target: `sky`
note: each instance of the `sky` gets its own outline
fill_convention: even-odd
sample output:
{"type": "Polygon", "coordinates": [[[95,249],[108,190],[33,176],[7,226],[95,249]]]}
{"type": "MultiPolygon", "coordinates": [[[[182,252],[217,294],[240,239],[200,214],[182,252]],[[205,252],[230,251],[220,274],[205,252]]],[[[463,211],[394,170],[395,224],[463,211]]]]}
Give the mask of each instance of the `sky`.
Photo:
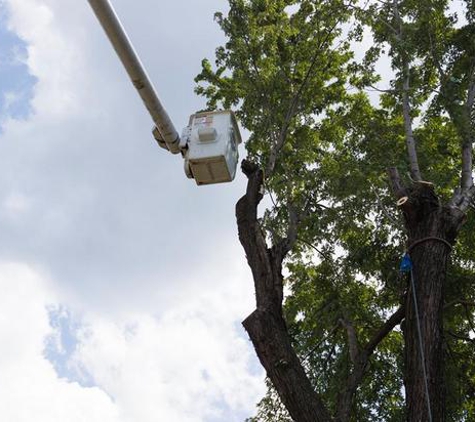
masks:
{"type": "MultiPolygon", "coordinates": [[[[254,309],[251,275],[238,240],[233,207],[245,189],[245,179],[239,173],[234,183],[199,187],[184,175],[182,159],[159,148],[151,135],[152,123],[93,14],[86,0],[0,0],[0,289],[0,420],[12,422],[100,421],[105,422],[159,421],[194,422],[242,421],[254,413],[255,403],[264,395],[264,375],[240,322],[254,309]]],[[[212,58],[216,47],[225,41],[212,17],[215,11],[226,11],[226,0],[112,1],[179,132],[187,123],[189,115],[205,107],[204,100],[193,94],[194,80],[204,57],[212,58]]]]}

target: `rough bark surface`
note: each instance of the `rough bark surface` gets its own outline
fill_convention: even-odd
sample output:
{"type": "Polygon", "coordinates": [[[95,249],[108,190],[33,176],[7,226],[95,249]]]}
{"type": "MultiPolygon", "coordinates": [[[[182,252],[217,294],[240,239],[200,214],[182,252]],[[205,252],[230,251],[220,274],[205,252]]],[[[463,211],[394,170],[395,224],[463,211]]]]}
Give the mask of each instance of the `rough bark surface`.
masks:
{"type": "MultiPolygon", "coordinates": [[[[464,219],[464,215],[458,208],[442,206],[434,192],[432,185],[427,183],[416,183],[414,187],[405,190],[407,199],[401,206],[404,213],[408,238],[408,249],[413,265],[412,274],[415,282],[421,332],[427,377],[430,404],[433,421],[441,422],[445,421],[445,408],[443,338],[443,319],[444,287],[450,253],[460,227],[464,219]]],[[[405,377],[407,421],[412,422],[429,421],[429,415],[419,342],[417,321],[413,297],[412,287],[409,287],[406,310],[404,335],[405,343],[405,377]]]]}
{"type": "Polygon", "coordinates": [[[285,321],[282,314],[283,287],[282,262],[289,248],[289,239],[284,239],[269,249],[257,220],[257,207],[262,198],[263,174],[260,168],[244,160],[241,168],[248,178],[247,192],[236,204],[236,214],[240,242],[245,250],[248,263],[252,271],[256,294],[256,310],[242,323],[248,333],[261,363],[266,370],[268,376],[293,420],[297,422],[327,422],[333,420],[319,397],[314,390],[291,344],[285,321]]]}
{"type": "Polygon", "coordinates": [[[312,387],[294,351],[290,342],[285,321],[279,313],[269,309],[265,310],[256,309],[243,323],[243,324],[251,339],[260,361],[278,393],[283,403],[294,421],[299,422],[331,421],[331,418],[312,387]]]}

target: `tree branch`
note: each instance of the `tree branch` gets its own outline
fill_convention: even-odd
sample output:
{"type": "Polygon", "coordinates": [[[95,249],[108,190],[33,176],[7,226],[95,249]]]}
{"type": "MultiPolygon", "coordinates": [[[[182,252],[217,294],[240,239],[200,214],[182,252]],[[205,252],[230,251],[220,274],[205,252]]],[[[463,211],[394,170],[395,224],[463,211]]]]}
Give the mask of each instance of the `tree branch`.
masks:
{"type": "MultiPolygon", "coordinates": [[[[398,90],[396,89],[381,89],[371,84],[368,84],[369,87],[374,91],[384,93],[389,93],[394,94],[398,92],[398,90]]],[[[366,90],[369,91],[371,90],[366,90]]]]}
{"type": "Polygon", "coordinates": [[[413,133],[409,94],[410,84],[409,67],[406,62],[404,65],[404,71],[405,75],[404,77],[402,99],[404,123],[406,136],[406,142],[411,174],[412,178],[416,181],[422,180],[422,178],[418,162],[416,144],[413,133]]]}
{"type": "Polygon", "coordinates": [[[452,301],[445,304],[444,306],[444,310],[456,305],[468,306],[475,307],[475,302],[471,301],[468,301],[464,299],[456,299],[452,301]]]}
{"type": "MultiPolygon", "coordinates": [[[[406,143],[409,161],[411,176],[416,181],[422,180],[422,178],[418,162],[416,144],[413,133],[412,125],[411,108],[409,95],[410,89],[410,76],[409,61],[405,53],[400,53],[403,66],[402,72],[403,76],[403,81],[402,102],[404,123],[406,139],[406,143]]],[[[397,3],[397,0],[394,0],[393,7],[394,15],[398,22],[399,26],[396,35],[397,42],[399,43],[399,48],[401,48],[404,41],[402,23],[402,19],[400,15],[397,3]]]]}
{"type": "Polygon", "coordinates": [[[320,250],[314,245],[305,240],[301,239],[297,239],[306,245],[314,250],[323,258],[329,261],[331,261],[332,257],[320,250]]]}
{"type": "Polygon", "coordinates": [[[323,338],[308,352],[306,354],[302,359],[302,362],[305,362],[321,345],[339,329],[339,324],[336,324],[329,332],[327,336],[323,338]]]}
{"type": "Polygon", "coordinates": [[[393,167],[387,169],[390,183],[394,196],[398,199],[399,199],[407,195],[407,190],[402,182],[397,168],[393,167]]]}
{"type": "MultiPolygon", "coordinates": [[[[264,98],[265,106],[267,109],[267,114],[266,118],[263,123],[263,128],[265,132],[270,125],[271,119],[274,114],[275,107],[272,106],[269,100],[269,97],[265,91],[260,90],[257,82],[251,77],[250,79],[255,88],[257,92],[260,92],[261,96],[264,98]]],[[[251,47],[250,42],[247,35],[243,35],[243,39],[248,51],[252,67],[257,76],[258,80],[262,81],[261,73],[257,64],[256,58],[251,47]]],[[[271,130],[270,136],[273,137],[274,134],[271,130]]]]}
{"type": "MultiPolygon", "coordinates": [[[[437,69],[439,76],[439,80],[444,80],[446,76],[443,69],[436,51],[432,35],[431,26],[430,24],[428,27],[428,36],[430,48],[432,54],[432,58],[437,69]]],[[[429,17],[428,22],[430,23],[433,21],[429,17]]]]}
{"type": "Polygon", "coordinates": [[[281,249],[280,251],[282,255],[282,260],[293,247],[297,239],[298,225],[301,220],[302,216],[293,204],[289,203],[287,208],[288,208],[289,219],[286,237],[281,243],[281,249]]]}
{"type": "Polygon", "coordinates": [[[449,330],[448,333],[451,336],[456,339],[461,340],[468,342],[475,343],[475,339],[459,334],[449,330]]]}
{"type": "Polygon", "coordinates": [[[473,170],[473,142],[471,118],[472,111],[474,106],[475,96],[475,65],[472,65],[469,79],[469,83],[466,102],[465,103],[465,118],[462,123],[465,127],[463,131],[465,135],[462,146],[462,172],[461,183],[462,191],[465,192],[473,186],[473,178],[472,174],[473,170]]]}
{"type": "Polygon", "coordinates": [[[236,214],[239,239],[245,251],[248,263],[252,271],[255,282],[255,286],[257,306],[266,306],[267,301],[276,302],[282,296],[281,292],[275,290],[272,278],[260,276],[263,274],[267,275],[272,273],[271,263],[269,261],[266,241],[257,220],[257,208],[263,197],[262,189],[263,183],[263,172],[254,164],[244,160],[242,163],[242,170],[248,178],[247,190],[245,195],[240,199],[236,205],[236,214]]]}
{"type": "Polygon", "coordinates": [[[459,200],[456,204],[456,205],[462,212],[466,212],[468,210],[472,203],[475,197],[475,187],[473,184],[471,187],[464,192],[463,190],[459,200]]]}
{"type": "Polygon", "coordinates": [[[372,354],[378,345],[394,328],[397,325],[404,319],[405,313],[405,305],[403,305],[392,315],[380,329],[372,338],[365,347],[363,351],[368,356],[372,354]]]}
{"type": "MultiPolygon", "coordinates": [[[[361,8],[360,6],[356,6],[350,5],[347,7],[351,8],[357,12],[360,12],[367,15],[370,19],[374,19],[379,22],[381,23],[389,29],[392,33],[396,34],[397,30],[388,22],[383,19],[381,19],[375,12],[374,14],[372,10],[365,10],[365,8],[361,8]]],[[[391,5],[393,1],[389,2],[380,1],[378,2],[382,4],[385,6],[391,5]]],[[[376,9],[379,11],[382,9],[376,9]]]]}
{"type": "Polygon", "coordinates": [[[353,364],[356,366],[359,353],[360,353],[357,339],[355,330],[353,324],[348,320],[344,318],[339,320],[341,325],[345,328],[347,332],[348,338],[350,357],[353,364]]]}
{"type": "Polygon", "coordinates": [[[394,224],[398,224],[396,220],[389,212],[386,207],[383,203],[377,191],[377,187],[373,188],[375,189],[372,189],[374,193],[379,207],[388,219],[394,224]]]}
{"type": "MultiPolygon", "coordinates": [[[[340,22],[338,20],[325,35],[324,39],[320,42],[313,55],[306,73],[302,82],[292,98],[281,129],[276,142],[271,149],[270,155],[266,169],[266,176],[269,177],[273,173],[277,160],[278,155],[284,144],[287,136],[289,127],[292,119],[295,116],[299,101],[302,94],[309,81],[313,71],[318,61],[319,56],[325,47],[331,35],[337,27],[340,22]]],[[[350,8],[351,4],[350,2],[345,8],[350,8]]]]}
{"type": "MultiPolygon", "coordinates": [[[[364,348],[359,351],[357,355],[353,360],[353,369],[348,379],[345,387],[340,394],[338,398],[337,422],[348,422],[350,419],[350,414],[354,396],[366,372],[370,357],[379,344],[403,319],[405,315],[405,306],[403,305],[393,314],[373,336],[364,348]]],[[[352,346],[351,343],[356,341],[356,336],[351,340],[354,334],[354,328],[350,327],[349,335],[350,341],[350,354],[352,346]]]]}

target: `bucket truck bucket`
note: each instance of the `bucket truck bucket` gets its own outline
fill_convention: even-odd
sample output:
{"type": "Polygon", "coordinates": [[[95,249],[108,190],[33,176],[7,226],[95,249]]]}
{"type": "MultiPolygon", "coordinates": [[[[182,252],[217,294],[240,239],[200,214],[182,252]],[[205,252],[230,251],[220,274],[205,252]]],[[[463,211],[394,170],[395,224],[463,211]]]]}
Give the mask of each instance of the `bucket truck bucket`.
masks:
{"type": "Polygon", "coordinates": [[[194,114],[190,117],[189,124],[183,131],[182,139],[186,139],[188,147],[185,153],[185,172],[189,178],[194,178],[198,185],[212,184],[232,181],[235,175],[238,161],[238,146],[242,141],[235,115],[232,111],[215,111],[211,112],[201,112],[194,114]]]}
{"type": "Polygon", "coordinates": [[[171,120],[159,99],[154,87],[145,70],[109,0],[88,0],[93,10],[111,42],[144,104],[155,124],[153,134],[159,145],[174,154],[181,153],[185,160],[185,172],[189,178],[194,178],[199,185],[227,182],[234,180],[238,159],[238,144],[242,142],[234,113],[230,111],[198,112],[190,117],[189,125],[184,129],[182,138],[179,137],[171,120]]]}

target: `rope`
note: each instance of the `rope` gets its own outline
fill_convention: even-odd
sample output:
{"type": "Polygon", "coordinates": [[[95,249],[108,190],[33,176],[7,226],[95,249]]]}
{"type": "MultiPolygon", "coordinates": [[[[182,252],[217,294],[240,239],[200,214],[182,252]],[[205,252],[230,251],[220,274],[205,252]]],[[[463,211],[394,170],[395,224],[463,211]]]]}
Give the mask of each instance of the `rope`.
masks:
{"type": "MultiPolygon", "coordinates": [[[[422,337],[417,299],[413,270],[411,267],[410,273],[411,277],[411,282],[413,295],[414,307],[417,325],[418,340],[420,352],[421,364],[423,372],[425,391],[428,413],[429,422],[432,422],[432,415],[430,399],[429,393],[428,380],[427,372],[425,362],[425,358],[423,341],[422,337]]],[[[436,240],[441,240],[444,242],[441,238],[436,240]]],[[[427,239],[422,239],[421,242],[427,239]]]]}
{"type": "Polygon", "coordinates": [[[420,352],[420,357],[423,374],[425,392],[428,414],[428,421],[432,422],[432,412],[429,391],[427,371],[425,359],[424,346],[421,330],[421,323],[419,313],[415,281],[412,261],[410,257],[410,253],[416,246],[429,241],[437,241],[442,243],[452,250],[452,245],[447,241],[441,238],[435,237],[427,237],[416,241],[409,246],[402,260],[400,270],[402,272],[410,272],[411,288],[413,295],[414,309],[415,313],[418,338],[418,344],[420,352]]]}
{"type": "Polygon", "coordinates": [[[428,241],[437,241],[441,242],[446,245],[449,249],[450,250],[452,250],[452,245],[447,241],[441,238],[435,237],[427,237],[416,241],[409,246],[407,250],[407,253],[409,253],[417,246],[428,241]]]}

